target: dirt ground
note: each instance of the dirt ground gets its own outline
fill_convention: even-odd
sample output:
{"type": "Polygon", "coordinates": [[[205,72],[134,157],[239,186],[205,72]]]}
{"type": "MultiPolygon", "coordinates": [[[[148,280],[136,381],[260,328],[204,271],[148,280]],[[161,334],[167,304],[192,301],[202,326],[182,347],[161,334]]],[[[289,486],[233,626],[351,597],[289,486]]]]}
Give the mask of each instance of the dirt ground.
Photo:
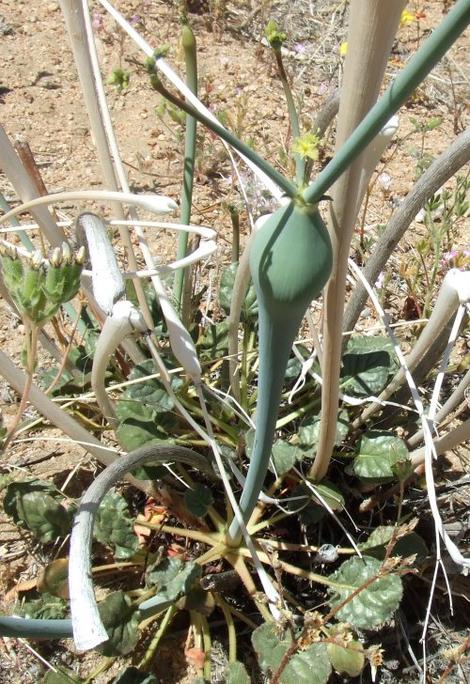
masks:
{"type": "MultiPolygon", "coordinates": [[[[228,126],[252,141],[257,150],[272,160],[281,159],[289,143],[289,126],[283,95],[271,55],[262,42],[263,27],[271,16],[289,31],[287,64],[302,111],[302,120],[309,123],[341,82],[342,60],[339,47],[346,39],[347,2],[327,0],[308,0],[250,3],[228,2],[226,16],[203,10],[190,16],[197,36],[201,98],[215,112],[225,115],[228,126]]],[[[102,178],[58,1],[51,0],[2,0],[0,7],[0,121],[11,138],[28,141],[48,192],[102,188],[102,178]]],[[[180,192],[182,138],[167,114],[160,119],[154,114],[161,98],[150,88],[144,71],[135,64],[143,59],[134,46],[117,31],[111,19],[95,7],[93,20],[105,78],[118,66],[131,71],[129,87],[121,92],[107,85],[108,100],[132,189],[162,193],[178,201],[180,192]]],[[[467,31],[400,114],[399,136],[384,158],[382,171],[390,178],[386,188],[372,197],[365,219],[366,230],[386,221],[413,184],[417,153],[438,155],[469,122],[470,42],[467,31]],[[440,126],[422,136],[412,121],[443,117],[440,126]]],[[[229,260],[231,227],[227,204],[239,200],[222,146],[209,133],[201,134],[192,222],[214,227],[218,233],[218,253],[206,266],[215,281],[221,264],[229,260]]],[[[51,477],[61,487],[74,467],[91,474],[95,467],[81,449],[54,443],[57,432],[50,429],[37,432],[35,442],[15,442],[6,454],[2,472],[51,477]]],[[[5,518],[0,518],[0,569],[1,610],[11,611],[16,598],[15,586],[32,580],[45,560],[40,551],[5,518]]],[[[154,47],[171,45],[167,60],[181,70],[183,57],[179,45],[178,1],[126,0],[115,3],[154,47]]],[[[389,81],[452,2],[415,0],[409,7],[420,19],[400,29],[386,76],[389,81]]],[[[26,643],[5,639],[0,646],[0,683],[37,682],[45,668],[26,643]]],[[[163,645],[156,674],[167,684],[185,681],[186,666],[182,643],[163,645]]],[[[21,347],[22,325],[4,301],[0,301],[0,341],[2,349],[18,362],[21,347]]],[[[53,663],[79,666],[82,677],[93,669],[93,657],[76,657],[70,641],[59,652],[41,651],[53,663]]],[[[6,427],[16,410],[16,395],[0,380],[0,399],[6,427]]],[[[152,245],[163,261],[174,255],[175,241],[163,232],[152,235],[152,245]]],[[[469,246],[468,225],[461,223],[454,247],[469,246]]],[[[9,203],[17,199],[6,178],[0,174],[0,189],[9,203]]],[[[64,202],[58,209],[73,219],[81,207],[64,202]]],[[[96,682],[107,683],[123,664],[119,662],[96,682]]],[[[410,247],[410,237],[400,245],[404,254],[410,247]]],[[[110,207],[97,205],[98,210],[108,215],[110,207]]],[[[247,222],[243,219],[243,236],[248,234],[247,222]]],[[[417,223],[414,235],[423,229],[417,223]]]]}

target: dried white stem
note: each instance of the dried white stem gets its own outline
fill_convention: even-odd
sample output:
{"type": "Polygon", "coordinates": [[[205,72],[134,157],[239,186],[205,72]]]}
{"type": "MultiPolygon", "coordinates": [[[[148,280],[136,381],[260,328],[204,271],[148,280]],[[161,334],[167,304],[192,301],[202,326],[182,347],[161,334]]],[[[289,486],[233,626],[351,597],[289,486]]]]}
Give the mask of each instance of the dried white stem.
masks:
{"type": "MultiPolygon", "coordinates": [[[[358,198],[361,186],[366,180],[362,173],[366,150],[348,169],[333,186],[329,226],[333,249],[333,264],[332,275],[325,289],[325,325],[323,341],[324,357],[320,434],[314,462],[309,474],[313,479],[322,479],[327,471],[335,441],[342,345],[342,322],[346,288],[347,265],[351,240],[358,209],[358,198]]],[[[351,0],[349,13],[348,50],[345,62],[345,71],[337,125],[336,151],[340,148],[376,101],[393,41],[406,0],[397,0],[385,3],[378,0],[351,0]]]]}
{"type": "MultiPolygon", "coordinates": [[[[459,293],[467,288],[465,274],[456,269],[451,269],[446,275],[443,281],[430,318],[417,341],[411,352],[407,357],[407,365],[410,370],[414,370],[429,348],[459,306],[460,297],[459,293]]],[[[400,369],[381,394],[379,400],[386,400],[397,391],[404,381],[405,377],[404,370],[400,369]]],[[[358,427],[378,410],[380,404],[371,404],[353,424],[353,429],[358,427]]]]}
{"type": "Polygon", "coordinates": [[[69,581],[70,603],[75,645],[80,652],[91,649],[108,640],[108,636],[100,617],[93,588],[90,557],[94,519],[97,511],[102,500],[111,487],[117,483],[122,477],[140,465],[147,463],[166,463],[174,461],[189,465],[205,472],[211,473],[206,460],[197,453],[183,447],[151,445],[139,448],[120,458],[105,469],[93,482],[82,497],[81,503],[75,518],[71,537],[69,563],[69,581]]]}
{"type": "MultiPolygon", "coordinates": [[[[17,155],[15,150],[2,126],[0,124],[0,167],[7,176],[22,202],[27,202],[38,197],[38,193],[35,187],[17,155]]],[[[60,228],[58,228],[50,212],[44,207],[37,207],[33,213],[34,217],[50,244],[55,247],[60,246],[65,239],[65,232],[60,228]]]]}
{"type": "Polygon", "coordinates": [[[105,388],[105,374],[110,359],[124,339],[134,331],[145,332],[146,324],[142,316],[131,302],[122,300],[116,303],[113,307],[111,315],[107,317],[99,337],[94,353],[91,378],[92,388],[104,416],[113,428],[117,428],[119,425],[113,405],[109,398],[105,388]]]}

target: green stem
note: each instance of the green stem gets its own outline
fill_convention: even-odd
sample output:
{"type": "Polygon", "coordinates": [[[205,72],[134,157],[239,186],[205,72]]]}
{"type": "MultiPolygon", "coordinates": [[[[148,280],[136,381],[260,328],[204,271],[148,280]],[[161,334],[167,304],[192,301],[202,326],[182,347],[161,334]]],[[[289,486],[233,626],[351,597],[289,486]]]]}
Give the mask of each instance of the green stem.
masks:
{"type": "Polygon", "coordinates": [[[72,637],[72,625],[71,620],[67,619],[62,620],[60,619],[49,620],[45,619],[31,619],[11,617],[2,617],[0,619],[0,637],[24,638],[45,639],[59,639],[72,637]]]}
{"type": "Polygon", "coordinates": [[[152,87],[175,106],[181,109],[218,135],[221,138],[253,163],[281,188],[288,197],[293,198],[297,195],[298,190],[296,186],[279,172],[268,162],[251,148],[240,140],[233,134],[195,109],[190,105],[172,94],[161,82],[155,73],[152,82],[152,87]]]}
{"type": "MultiPolygon", "coordinates": [[[[181,198],[181,207],[180,222],[189,226],[191,213],[195,162],[196,146],[196,134],[197,120],[192,116],[188,114],[186,118],[183,182],[181,198]]],[[[186,69],[186,84],[196,96],[198,87],[197,56],[195,36],[187,24],[182,31],[182,43],[184,50],[186,69]]],[[[182,268],[175,273],[174,295],[178,310],[181,312],[183,308],[184,283],[186,270],[182,268]]],[[[177,260],[186,257],[188,242],[188,234],[185,230],[179,233],[177,252],[177,260]]]]}
{"type": "MultiPolygon", "coordinates": [[[[285,370],[290,353],[301,319],[291,326],[283,319],[276,321],[266,313],[264,306],[260,306],[259,317],[259,329],[264,332],[263,349],[270,349],[270,354],[265,353],[260,355],[259,377],[264,379],[263,386],[259,385],[259,397],[256,415],[256,431],[251,460],[239,505],[244,521],[248,521],[256,504],[265,479],[272,450],[272,441],[276,426],[278,411],[272,409],[279,406],[279,400],[284,381],[285,370]]],[[[241,534],[237,520],[234,519],[229,529],[229,537],[235,540],[241,539],[241,534]]]]}
{"type": "MultiPolygon", "coordinates": [[[[285,96],[293,139],[299,138],[301,134],[300,129],[299,119],[294,100],[282,59],[282,54],[280,49],[273,48],[274,53],[278,70],[285,96]]],[[[294,154],[295,161],[296,175],[296,181],[299,187],[304,183],[305,171],[305,162],[299,153],[294,154]]]]}
{"type": "Polygon", "coordinates": [[[237,649],[237,644],[236,631],[232,615],[229,607],[221,597],[216,597],[216,603],[222,612],[227,625],[228,637],[228,658],[230,664],[236,661],[237,649]]]}
{"type": "Polygon", "coordinates": [[[318,202],[322,196],[350,165],[373,139],[419,85],[462,33],[470,22],[470,3],[466,0],[459,0],[453,8],[400,73],[394,81],[349,137],[334,158],[323,170],[316,179],[304,192],[304,199],[311,203],[318,202]]]}
{"type": "Polygon", "coordinates": [[[161,622],[157,631],[152,639],[146,652],[139,665],[139,670],[147,671],[150,667],[156,651],[161,640],[174,617],[177,611],[176,607],[172,604],[167,610],[161,622]]]}

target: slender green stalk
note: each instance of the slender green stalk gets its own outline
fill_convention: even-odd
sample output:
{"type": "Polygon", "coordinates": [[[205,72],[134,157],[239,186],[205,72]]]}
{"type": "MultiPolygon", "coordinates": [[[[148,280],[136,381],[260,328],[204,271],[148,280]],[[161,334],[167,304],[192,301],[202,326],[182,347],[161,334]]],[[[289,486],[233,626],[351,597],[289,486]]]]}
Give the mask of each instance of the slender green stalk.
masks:
{"type": "MultiPolygon", "coordinates": [[[[186,225],[190,224],[196,149],[196,133],[197,121],[192,115],[186,115],[186,122],[184,159],[183,182],[181,200],[180,222],[186,225]]],[[[182,28],[182,43],[184,50],[186,69],[186,83],[192,92],[197,96],[198,83],[196,42],[192,29],[187,25],[182,28]]],[[[175,273],[174,296],[179,311],[182,312],[185,275],[186,270],[182,268],[175,273]]],[[[188,237],[188,232],[181,232],[178,238],[177,259],[183,258],[187,255],[188,237]]]]}
{"type": "Polygon", "coordinates": [[[172,605],[167,610],[161,622],[157,631],[153,637],[147,650],[139,665],[139,669],[145,671],[149,670],[159,644],[167,629],[168,628],[177,612],[176,606],[172,605]]]}
{"type": "Polygon", "coordinates": [[[68,619],[31,619],[0,616],[0,637],[46,639],[59,639],[72,637],[72,622],[68,619]]]}
{"type": "Polygon", "coordinates": [[[228,637],[228,658],[230,664],[236,661],[237,649],[237,644],[236,631],[232,615],[229,607],[221,597],[216,597],[216,603],[222,612],[227,625],[228,637]]]}
{"type": "MultiPolygon", "coordinates": [[[[298,114],[289,82],[283,63],[281,49],[273,47],[273,49],[280,78],[285,95],[292,135],[293,139],[299,138],[301,134],[298,114]]],[[[296,181],[299,187],[304,183],[305,169],[305,162],[299,153],[295,154],[296,181]]]]}
{"type": "Polygon", "coordinates": [[[247,158],[260,169],[275,183],[282,189],[287,196],[292,198],[297,195],[297,188],[292,182],[287,179],[262,157],[251,148],[240,140],[233,134],[225,129],[219,124],[213,121],[173,94],[165,87],[156,74],[152,74],[152,87],[175,106],[181,109],[218,135],[223,140],[247,158]]]}
{"type": "Polygon", "coordinates": [[[470,22],[470,3],[466,0],[459,0],[453,8],[400,73],[375,105],[357,127],[332,160],[304,192],[304,199],[308,202],[318,202],[322,196],[374,138],[390,118],[397,111],[424,79],[466,28],[470,22]]]}

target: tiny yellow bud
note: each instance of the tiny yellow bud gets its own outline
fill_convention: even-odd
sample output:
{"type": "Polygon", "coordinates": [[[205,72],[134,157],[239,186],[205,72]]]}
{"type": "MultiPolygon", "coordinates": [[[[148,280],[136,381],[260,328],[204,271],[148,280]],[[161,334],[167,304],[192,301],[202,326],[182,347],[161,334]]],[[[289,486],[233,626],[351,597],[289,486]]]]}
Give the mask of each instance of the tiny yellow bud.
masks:
{"type": "Polygon", "coordinates": [[[339,52],[342,57],[346,56],[348,49],[348,41],[347,43],[346,41],[341,43],[339,48],[339,52]]]}

